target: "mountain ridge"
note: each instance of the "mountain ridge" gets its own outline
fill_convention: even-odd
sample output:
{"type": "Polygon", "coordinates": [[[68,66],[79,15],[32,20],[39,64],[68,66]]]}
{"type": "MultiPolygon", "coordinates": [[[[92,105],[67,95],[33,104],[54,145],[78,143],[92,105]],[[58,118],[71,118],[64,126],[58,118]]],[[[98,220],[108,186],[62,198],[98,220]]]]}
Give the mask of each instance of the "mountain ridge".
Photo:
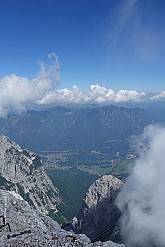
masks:
{"type": "Polygon", "coordinates": [[[37,152],[45,150],[51,151],[52,150],[83,149],[98,150],[102,150],[105,152],[114,153],[128,147],[130,137],[135,134],[140,134],[145,126],[157,121],[156,117],[146,111],[139,108],[135,108],[131,109],[123,107],[118,107],[113,105],[111,106],[107,106],[88,108],[73,108],[59,107],[59,106],[49,109],[41,111],[33,111],[35,110],[28,111],[20,115],[14,114],[7,116],[6,118],[0,119],[0,134],[6,135],[23,147],[26,147],[37,152]],[[115,139],[119,141],[109,147],[108,142],[115,139]]]}

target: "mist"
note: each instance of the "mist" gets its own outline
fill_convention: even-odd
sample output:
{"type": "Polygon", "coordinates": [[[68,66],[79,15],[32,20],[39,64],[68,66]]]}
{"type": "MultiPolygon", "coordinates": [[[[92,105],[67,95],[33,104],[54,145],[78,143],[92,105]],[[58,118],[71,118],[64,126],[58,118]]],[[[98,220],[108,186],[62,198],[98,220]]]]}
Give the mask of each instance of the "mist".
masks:
{"type": "MultiPolygon", "coordinates": [[[[150,8],[151,4],[150,1],[130,0],[124,0],[122,1],[118,1],[108,20],[111,24],[109,32],[109,44],[112,48],[114,47],[118,47],[120,54],[119,59],[121,59],[123,55],[123,49],[124,49],[133,56],[135,60],[141,63],[146,64],[156,62],[160,57],[164,49],[164,35],[165,27],[164,22],[156,11],[152,19],[153,24],[151,25],[147,24],[149,19],[151,21],[152,12],[150,12],[150,8]],[[158,22],[159,20],[159,29],[155,28],[154,24],[158,22]],[[147,9],[143,17],[143,11],[145,7],[147,9]],[[122,48],[120,51],[120,42],[122,39],[122,48]]],[[[126,58],[124,55],[124,62],[126,58]]]]}
{"type": "Polygon", "coordinates": [[[121,234],[127,246],[160,246],[165,245],[165,172],[165,127],[161,126],[152,126],[152,125],[145,128],[144,132],[136,141],[139,157],[136,162],[131,174],[125,184],[117,200],[117,205],[122,212],[121,225],[121,234]]]}

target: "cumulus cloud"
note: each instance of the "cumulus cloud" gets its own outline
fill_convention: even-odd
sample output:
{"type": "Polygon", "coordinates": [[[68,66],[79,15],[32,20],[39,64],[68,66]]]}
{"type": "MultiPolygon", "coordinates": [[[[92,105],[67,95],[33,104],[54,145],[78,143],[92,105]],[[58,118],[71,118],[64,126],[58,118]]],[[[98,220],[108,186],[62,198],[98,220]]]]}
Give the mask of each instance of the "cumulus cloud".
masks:
{"type": "Polygon", "coordinates": [[[149,100],[159,100],[164,98],[165,92],[163,91],[159,94],[154,95],[150,97],[143,92],[139,92],[134,90],[127,90],[123,89],[116,91],[110,88],[96,84],[92,84],[87,91],[81,91],[76,85],[69,89],[68,88],[56,89],[60,82],[60,66],[58,60],[58,58],[55,53],[51,53],[47,56],[50,60],[49,64],[39,61],[40,69],[36,76],[30,80],[25,77],[20,77],[15,74],[11,74],[0,79],[0,116],[5,116],[9,113],[18,112],[22,112],[23,110],[35,108],[60,104],[60,105],[71,104],[109,104],[125,102],[137,102],[149,100]]]}
{"type": "Polygon", "coordinates": [[[25,77],[20,77],[14,74],[11,74],[0,79],[0,116],[3,116],[11,112],[16,111],[21,111],[25,109],[31,104],[33,105],[37,103],[35,102],[43,97],[44,97],[45,93],[56,87],[60,80],[60,73],[58,60],[55,54],[55,53],[48,55],[51,59],[51,63],[50,64],[46,64],[43,62],[39,62],[40,66],[40,70],[36,76],[36,77],[31,80],[25,77]]]}
{"type": "Polygon", "coordinates": [[[77,86],[73,86],[71,90],[67,89],[67,88],[59,90],[51,91],[45,94],[45,96],[41,99],[37,101],[37,103],[42,105],[46,104],[61,103],[115,103],[131,101],[136,101],[136,102],[141,100],[144,98],[145,94],[144,92],[139,92],[132,90],[123,90],[115,91],[106,87],[97,84],[93,85],[90,85],[89,91],[85,92],[81,92],[77,86]]]}
{"type": "Polygon", "coordinates": [[[149,98],[152,100],[164,100],[165,98],[165,91],[163,91],[159,93],[149,98]]]}
{"type": "Polygon", "coordinates": [[[122,219],[121,232],[128,246],[128,247],[133,246],[164,246],[165,244],[165,181],[164,177],[165,171],[165,127],[161,126],[148,126],[144,131],[143,135],[139,138],[137,143],[139,144],[140,155],[136,162],[131,174],[124,186],[124,187],[117,200],[117,204],[120,209],[123,213],[122,219]]]}

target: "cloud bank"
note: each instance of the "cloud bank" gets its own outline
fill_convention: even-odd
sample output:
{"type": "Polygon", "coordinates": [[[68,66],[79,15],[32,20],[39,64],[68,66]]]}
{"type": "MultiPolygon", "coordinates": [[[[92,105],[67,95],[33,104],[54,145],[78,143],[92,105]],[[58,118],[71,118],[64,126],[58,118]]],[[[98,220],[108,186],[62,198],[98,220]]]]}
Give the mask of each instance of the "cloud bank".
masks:
{"type": "Polygon", "coordinates": [[[165,246],[165,181],[164,177],[165,171],[165,127],[157,126],[148,126],[144,131],[143,135],[138,139],[138,143],[140,152],[140,156],[137,160],[134,168],[123,189],[118,198],[117,203],[120,209],[123,213],[121,231],[124,238],[128,246],[128,247],[133,246],[161,246],[165,246]]]}
{"type": "Polygon", "coordinates": [[[60,66],[58,60],[58,58],[54,52],[48,55],[50,62],[48,65],[43,62],[39,62],[40,66],[40,69],[37,75],[31,81],[26,77],[20,77],[15,74],[11,74],[0,79],[0,116],[5,116],[10,113],[17,112],[21,112],[27,109],[35,109],[39,107],[55,105],[76,104],[109,104],[127,102],[139,102],[149,100],[153,101],[158,100],[165,100],[165,90],[159,93],[151,96],[143,92],[139,92],[134,90],[126,90],[122,89],[117,91],[98,84],[91,84],[89,88],[86,92],[81,91],[77,86],[74,86],[70,89],[66,88],[62,89],[56,89],[60,82],[60,66]]]}
{"type": "Polygon", "coordinates": [[[165,91],[163,91],[159,93],[149,98],[152,100],[158,100],[165,99],[165,91]]]}
{"type": "Polygon", "coordinates": [[[71,90],[67,89],[67,88],[59,90],[51,91],[45,94],[45,95],[42,99],[37,101],[38,104],[42,104],[63,103],[82,103],[80,104],[87,103],[115,103],[131,101],[138,101],[142,99],[145,95],[145,93],[143,92],[139,92],[132,90],[123,90],[115,91],[106,87],[97,84],[93,85],[90,85],[89,91],[85,92],[81,92],[77,86],[73,86],[71,90]]]}

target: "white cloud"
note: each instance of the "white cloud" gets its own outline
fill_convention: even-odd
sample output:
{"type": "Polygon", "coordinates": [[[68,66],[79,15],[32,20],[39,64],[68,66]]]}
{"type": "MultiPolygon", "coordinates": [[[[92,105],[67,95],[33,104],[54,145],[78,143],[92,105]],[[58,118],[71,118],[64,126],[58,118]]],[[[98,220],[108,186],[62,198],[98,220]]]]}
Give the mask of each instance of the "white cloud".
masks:
{"type": "Polygon", "coordinates": [[[144,98],[145,94],[144,92],[139,92],[132,90],[120,90],[115,92],[114,90],[95,84],[96,85],[91,85],[88,91],[86,92],[82,92],[79,90],[77,86],[73,86],[71,90],[70,90],[66,88],[64,89],[51,91],[45,94],[45,96],[41,99],[37,101],[37,103],[42,105],[43,104],[64,103],[115,103],[131,101],[139,101],[144,98]]]}
{"type": "Polygon", "coordinates": [[[118,198],[117,204],[123,213],[122,222],[122,226],[121,231],[126,241],[128,246],[134,246],[138,243],[138,246],[165,246],[165,188],[165,181],[164,177],[165,171],[165,128],[160,126],[148,126],[145,130],[142,136],[138,139],[138,143],[140,148],[140,156],[137,160],[134,168],[123,189],[118,198]]]}
{"type": "Polygon", "coordinates": [[[165,99],[165,91],[163,91],[159,93],[149,98],[152,100],[160,100],[165,99]]]}
{"type": "Polygon", "coordinates": [[[46,64],[43,62],[39,62],[40,66],[40,70],[36,76],[36,77],[31,80],[25,77],[20,77],[14,74],[11,74],[0,79],[0,116],[4,116],[12,112],[20,112],[27,109],[31,108],[54,105],[57,104],[87,104],[94,103],[99,104],[129,102],[139,102],[145,100],[158,100],[164,98],[165,94],[164,91],[149,98],[149,96],[143,92],[139,92],[134,90],[124,90],[124,89],[116,91],[110,88],[96,84],[92,84],[86,92],[81,91],[77,86],[74,86],[70,89],[66,88],[62,89],[57,89],[57,85],[59,84],[60,80],[60,68],[58,58],[55,53],[52,53],[47,56],[51,59],[51,64],[46,64]]]}
{"type": "Polygon", "coordinates": [[[23,77],[19,77],[15,74],[11,74],[0,79],[0,116],[3,116],[11,112],[17,111],[19,112],[27,108],[29,104],[36,104],[36,101],[44,97],[45,93],[56,87],[60,80],[60,76],[59,65],[58,60],[53,57],[50,58],[53,58],[52,63],[48,65],[42,62],[39,63],[41,67],[39,72],[35,78],[31,80],[27,78],[23,77]]]}

